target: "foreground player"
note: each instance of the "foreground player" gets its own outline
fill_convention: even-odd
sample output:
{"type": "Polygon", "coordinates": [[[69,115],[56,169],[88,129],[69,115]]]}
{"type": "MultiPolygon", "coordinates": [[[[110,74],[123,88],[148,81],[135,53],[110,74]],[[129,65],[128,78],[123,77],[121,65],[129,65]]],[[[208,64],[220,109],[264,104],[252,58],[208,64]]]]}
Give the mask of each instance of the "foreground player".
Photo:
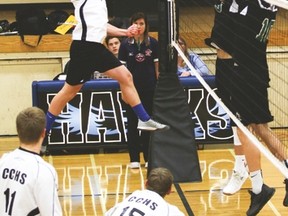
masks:
{"type": "MultiPolygon", "coordinates": [[[[123,101],[130,105],[139,119],[138,128],[140,130],[165,130],[170,128],[167,125],[161,124],[151,119],[142,104],[134,85],[132,75],[128,70],[102,43],[107,33],[110,35],[131,37],[137,34],[138,30],[136,25],[130,26],[127,30],[118,28],[108,23],[107,9],[105,0],[72,0],[76,11],[74,12],[77,22],[72,38],[73,40],[70,49],[70,63],[66,81],[63,87],[53,99],[51,102],[47,115],[47,124],[46,129],[48,134],[49,133],[55,120],[65,106],[80,90],[85,82],[90,80],[91,75],[94,71],[98,71],[119,82],[123,101]]],[[[45,141],[44,145],[48,145],[45,141]]]]}
{"type": "Polygon", "coordinates": [[[20,142],[20,147],[12,152],[4,154],[0,160],[0,215],[6,215],[21,216],[26,215],[57,216],[61,216],[62,212],[58,197],[57,186],[58,188],[58,177],[54,168],[48,163],[43,160],[39,155],[42,142],[45,136],[45,114],[41,109],[34,107],[25,109],[19,113],[16,119],[16,123],[17,131],[20,142]]]}
{"type": "MultiPolygon", "coordinates": [[[[273,117],[269,109],[268,93],[269,83],[270,79],[266,53],[269,32],[275,21],[277,9],[274,5],[267,4],[261,0],[256,1],[238,1],[239,12],[234,24],[237,24],[234,43],[236,45],[233,57],[237,65],[235,68],[235,73],[237,77],[237,81],[234,88],[235,93],[232,99],[233,106],[236,110],[236,114],[241,122],[265,143],[271,152],[288,167],[286,149],[268,126],[269,122],[273,121],[273,117]]],[[[251,199],[250,207],[246,213],[248,215],[257,215],[259,212],[275,193],[275,189],[267,186],[263,181],[261,166],[261,154],[259,150],[243,132],[238,129],[239,138],[242,144],[249,169],[252,185],[252,190],[250,191],[251,199]]],[[[285,180],[286,188],[286,194],[282,204],[288,207],[288,179],[285,180]]]]}
{"type": "Polygon", "coordinates": [[[106,212],[105,216],[113,216],[143,215],[154,215],[177,216],[185,216],[177,207],[166,202],[164,199],[165,196],[170,194],[173,181],[173,177],[171,173],[168,169],[164,168],[155,168],[150,171],[146,184],[145,183],[146,189],[144,190],[138,190],[134,192],[123,201],[124,202],[119,203],[106,212]]]}
{"type": "MultiPolygon", "coordinates": [[[[234,84],[235,80],[234,67],[234,61],[232,57],[233,52],[234,24],[233,16],[235,12],[236,14],[237,5],[235,0],[231,1],[223,0],[215,0],[215,4],[214,7],[215,11],[214,24],[211,34],[211,38],[205,39],[205,43],[210,46],[217,50],[217,54],[215,76],[215,80],[218,91],[217,91],[219,96],[222,100],[225,105],[233,112],[233,108],[231,103],[231,99],[233,95],[234,84]]],[[[246,161],[242,146],[237,133],[237,128],[233,122],[231,122],[232,127],[234,143],[235,161],[234,166],[231,177],[227,185],[223,189],[223,193],[227,195],[231,195],[235,193],[240,190],[243,184],[246,180],[248,178],[248,174],[246,165],[246,161]]]]}

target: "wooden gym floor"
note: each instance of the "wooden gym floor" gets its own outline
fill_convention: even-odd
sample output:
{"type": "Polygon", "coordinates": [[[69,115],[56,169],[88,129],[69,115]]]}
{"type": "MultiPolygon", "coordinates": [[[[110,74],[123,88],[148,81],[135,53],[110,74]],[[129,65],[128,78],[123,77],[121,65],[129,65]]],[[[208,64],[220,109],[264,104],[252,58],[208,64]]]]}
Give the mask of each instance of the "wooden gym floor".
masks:
{"type": "MultiPolygon", "coordinates": [[[[128,167],[129,161],[128,153],[118,153],[74,155],[46,156],[43,158],[53,165],[57,169],[59,180],[59,194],[64,216],[103,216],[105,211],[126,197],[135,190],[143,188],[147,172],[143,164],[139,170],[132,170],[128,167]]],[[[250,198],[247,191],[250,187],[250,182],[248,178],[239,193],[232,196],[225,196],[221,189],[227,182],[233,167],[234,159],[233,144],[215,144],[213,145],[205,145],[203,150],[198,150],[198,154],[199,158],[203,181],[192,183],[180,183],[177,191],[173,185],[173,192],[165,198],[172,204],[177,205],[186,215],[207,216],[223,216],[227,215],[240,216],[244,215],[250,204],[250,198]]],[[[261,216],[288,215],[288,208],[283,207],[282,203],[285,192],[282,175],[266,158],[262,157],[263,171],[265,183],[270,186],[276,188],[276,192],[272,199],[263,209],[259,214],[261,216]]],[[[17,137],[0,137],[0,157],[3,153],[18,147],[18,141],[17,137]]],[[[280,135],[281,139],[287,142],[287,129],[275,131],[280,135]]]]}

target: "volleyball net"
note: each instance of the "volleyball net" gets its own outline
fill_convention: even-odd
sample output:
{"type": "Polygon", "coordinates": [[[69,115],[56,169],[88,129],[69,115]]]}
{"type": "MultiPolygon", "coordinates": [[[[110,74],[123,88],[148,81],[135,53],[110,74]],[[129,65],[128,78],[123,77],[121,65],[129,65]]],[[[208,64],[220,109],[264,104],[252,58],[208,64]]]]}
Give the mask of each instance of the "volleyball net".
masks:
{"type": "MultiPolygon", "coordinates": [[[[180,36],[186,40],[187,45],[189,49],[199,55],[208,67],[211,74],[215,74],[216,51],[204,44],[204,39],[210,37],[214,21],[214,9],[213,4],[200,1],[178,1],[176,6],[175,0],[168,0],[168,7],[169,39],[168,49],[175,49],[176,53],[170,52],[170,60],[180,55],[193,74],[218,104],[222,107],[237,126],[253,143],[270,162],[288,179],[288,170],[283,163],[272,154],[259,138],[255,137],[253,133],[244,126],[239,120],[227,107],[205,81],[201,75],[197,72],[177,42],[178,34],[177,29],[180,36]],[[177,26],[178,22],[174,21],[179,18],[179,26],[177,26]]],[[[283,7],[278,9],[276,21],[270,33],[267,54],[270,75],[269,102],[270,109],[274,117],[274,121],[268,125],[272,128],[277,128],[277,136],[282,143],[281,149],[282,155],[287,156],[288,150],[288,135],[287,131],[288,123],[288,97],[287,95],[288,89],[288,25],[287,21],[288,13],[286,9],[287,1],[279,0],[277,5],[283,7]]],[[[278,0],[273,0],[274,4],[278,0]]]]}

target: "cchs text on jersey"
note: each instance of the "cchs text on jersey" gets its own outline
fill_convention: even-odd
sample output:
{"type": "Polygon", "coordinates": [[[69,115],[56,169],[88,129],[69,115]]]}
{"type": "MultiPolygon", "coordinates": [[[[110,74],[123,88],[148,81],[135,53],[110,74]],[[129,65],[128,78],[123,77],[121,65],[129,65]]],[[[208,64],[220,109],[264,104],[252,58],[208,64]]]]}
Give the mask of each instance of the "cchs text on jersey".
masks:
{"type": "Polygon", "coordinates": [[[25,182],[25,180],[27,176],[27,174],[23,173],[20,172],[22,171],[17,171],[19,170],[4,168],[6,169],[3,169],[2,175],[1,175],[3,179],[9,179],[19,182],[20,184],[24,184],[25,182]]]}

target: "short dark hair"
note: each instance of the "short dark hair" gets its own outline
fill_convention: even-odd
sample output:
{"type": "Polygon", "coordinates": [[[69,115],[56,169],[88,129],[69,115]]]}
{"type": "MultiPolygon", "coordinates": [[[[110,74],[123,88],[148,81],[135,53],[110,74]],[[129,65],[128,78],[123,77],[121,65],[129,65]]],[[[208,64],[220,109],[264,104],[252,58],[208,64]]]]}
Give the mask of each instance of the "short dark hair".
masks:
{"type": "Polygon", "coordinates": [[[19,139],[21,143],[28,144],[33,144],[37,142],[39,140],[42,133],[45,128],[46,124],[46,119],[45,114],[42,109],[35,107],[30,107],[23,110],[17,115],[16,122],[16,126],[19,139]]]}
{"type": "Polygon", "coordinates": [[[117,36],[106,36],[105,38],[105,42],[106,46],[108,46],[109,40],[115,38],[117,38],[121,44],[121,42],[122,38],[117,36]]]}
{"type": "Polygon", "coordinates": [[[159,168],[155,168],[151,170],[148,176],[146,188],[159,194],[159,195],[163,197],[170,191],[173,181],[173,177],[172,173],[166,168],[160,167],[159,168]]]}

